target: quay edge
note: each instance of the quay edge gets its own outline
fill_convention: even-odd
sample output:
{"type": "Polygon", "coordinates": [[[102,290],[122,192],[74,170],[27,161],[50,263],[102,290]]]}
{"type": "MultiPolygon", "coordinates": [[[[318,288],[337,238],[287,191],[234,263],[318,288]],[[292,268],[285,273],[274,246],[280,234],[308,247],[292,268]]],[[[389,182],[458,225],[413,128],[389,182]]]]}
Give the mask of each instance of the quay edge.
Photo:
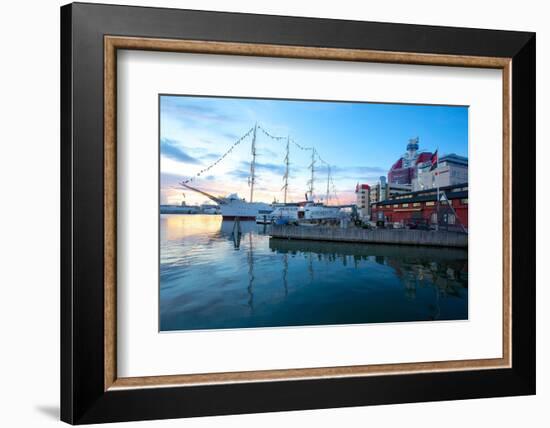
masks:
{"type": "Polygon", "coordinates": [[[381,244],[408,245],[464,248],[468,248],[468,235],[463,233],[444,231],[433,231],[402,229],[378,229],[372,230],[356,228],[346,228],[319,226],[317,227],[303,227],[291,225],[272,225],[269,234],[274,238],[304,240],[381,244]]]}

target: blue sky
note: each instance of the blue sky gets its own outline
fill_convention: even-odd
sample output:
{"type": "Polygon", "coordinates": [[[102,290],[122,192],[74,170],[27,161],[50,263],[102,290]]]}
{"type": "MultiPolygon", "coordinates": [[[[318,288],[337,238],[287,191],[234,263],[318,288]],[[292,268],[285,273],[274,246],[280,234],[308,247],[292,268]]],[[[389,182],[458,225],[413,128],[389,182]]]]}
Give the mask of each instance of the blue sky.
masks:
{"type": "MultiPolygon", "coordinates": [[[[184,196],[188,204],[205,202],[205,197],[194,192],[178,188],[178,182],[195,175],[217,160],[237,140],[257,123],[275,136],[289,136],[303,146],[314,147],[321,157],[331,165],[333,181],[330,198],[333,203],[344,203],[353,200],[355,183],[375,183],[404,152],[409,139],[419,137],[421,150],[433,151],[439,147],[439,154],[455,153],[464,156],[468,156],[468,108],[459,106],[438,106],[336,102],[251,99],[161,95],[160,104],[161,203],[180,203],[184,196]]],[[[251,133],[225,158],[190,184],[216,195],[235,193],[248,199],[249,194],[248,179],[250,164],[251,133]]],[[[282,200],[282,191],[286,140],[272,140],[258,130],[256,139],[257,157],[255,199],[270,202],[275,199],[282,200]]],[[[290,163],[289,200],[302,201],[310,175],[311,151],[304,151],[291,144],[290,163]]],[[[327,169],[318,160],[315,185],[317,198],[325,198],[327,183],[327,169]]]]}

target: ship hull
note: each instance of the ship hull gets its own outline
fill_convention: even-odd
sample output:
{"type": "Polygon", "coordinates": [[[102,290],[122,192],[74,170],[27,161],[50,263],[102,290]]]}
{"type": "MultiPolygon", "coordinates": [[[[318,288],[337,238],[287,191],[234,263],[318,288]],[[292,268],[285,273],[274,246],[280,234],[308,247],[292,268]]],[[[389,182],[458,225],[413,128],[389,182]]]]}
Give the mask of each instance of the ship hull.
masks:
{"type": "Polygon", "coordinates": [[[226,215],[222,215],[222,219],[225,220],[236,220],[236,219],[248,221],[249,220],[256,220],[256,216],[242,216],[226,215]]]}
{"type": "Polygon", "coordinates": [[[307,220],[329,220],[338,219],[339,217],[340,210],[336,208],[316,207],[313,209],[307,209],[306,207],[304,219],[307,220]]]}
{"type": "Polygon", "coordinates": [[[240,200],[231,200],[220,206],[221,213],[223,220],[234,220],[238,218],[241,220],[255,220],[258,215],[272,211],[271,205],[260,202],[253,202],[251,203],[240,200]]]}

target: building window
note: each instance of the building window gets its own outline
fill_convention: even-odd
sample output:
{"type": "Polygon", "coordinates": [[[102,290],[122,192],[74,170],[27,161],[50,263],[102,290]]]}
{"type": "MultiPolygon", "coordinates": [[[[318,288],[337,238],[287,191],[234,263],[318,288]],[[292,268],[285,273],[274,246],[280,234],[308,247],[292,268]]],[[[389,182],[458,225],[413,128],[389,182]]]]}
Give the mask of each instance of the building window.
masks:
{"type": "Polygon", "coordinates": [[[399,204],[395,204],[394,203],[393,208],[398,208],[399,206],[399,204]]]}
{"type": "Polygon", "coordinates": [[[435,202],[433,201],[427,201],[426,204],[426,206],[434,206],[435,204],[435,202]]]}
{"type": "Polygon", "coordinates": [[[415,203],[413,203],[413,207],[420,207],[421,205],[421,203],[417,202],[415,203]]]}
{"type": "Polygon", "coordinates": [[[455,223],[455,215],[453,214],[448,214],[448,219],[447,217],[448,223],[449,224],[454,225],[455,223]]]}
{"type": "Polygon", "coordinates": [[[468,198],[463,198],[465,199],[461,199],[461,203],[464,204],[468,204],[468,198]]]}
{"type": "Polygon", "coordinates": [[[402,206],[404,208],[408,208],[409,206],[409,204],[407,203],[403,203],[402,206]]]}

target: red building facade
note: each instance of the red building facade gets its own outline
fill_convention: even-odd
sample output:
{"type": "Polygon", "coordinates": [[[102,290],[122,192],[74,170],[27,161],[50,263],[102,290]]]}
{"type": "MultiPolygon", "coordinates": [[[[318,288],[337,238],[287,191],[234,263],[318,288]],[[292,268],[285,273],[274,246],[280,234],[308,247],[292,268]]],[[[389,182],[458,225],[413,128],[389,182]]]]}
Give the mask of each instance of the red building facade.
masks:
{"type": "Polygon", "coordinates": [[[394,163],[388,172],[388,182],[391,184],[411,184],[413,179],[416,177],[418,167],[424,166],[431,161],[432,153],[423,151],[424,152],[418,152],[419,148],[419,141],[418,137],[409,140],[405,154],[394,163]]]}
{"type": "Polygon", "coordinates": [[[418,225],[427,226],[438,224],[446,227],[450,230],[455,229],[459,230],[468,229],[468,184],[464,183],[440,188],[440,201],[438,207],[437,200],[437,189],[434,188],[400,195],[371,205],[371,219],[378,222],[393,223],[399,223],[404,226],[417,227],[418,225]]]}

